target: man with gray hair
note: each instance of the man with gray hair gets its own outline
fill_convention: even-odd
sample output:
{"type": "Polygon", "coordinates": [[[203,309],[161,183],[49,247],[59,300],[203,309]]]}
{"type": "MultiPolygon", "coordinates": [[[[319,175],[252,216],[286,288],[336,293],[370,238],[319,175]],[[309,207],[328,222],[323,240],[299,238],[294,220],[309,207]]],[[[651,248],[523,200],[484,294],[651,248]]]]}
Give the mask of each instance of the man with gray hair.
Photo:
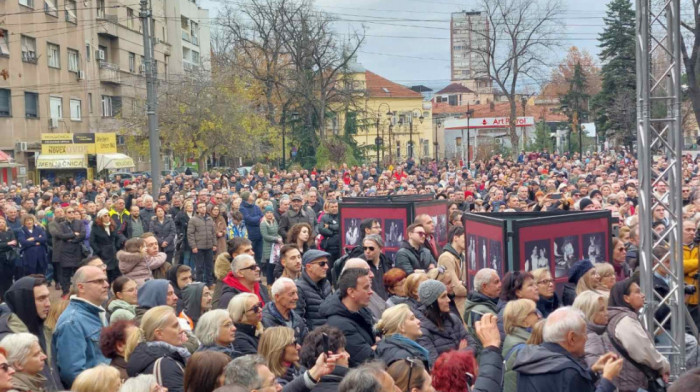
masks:
{"type": "Polygon", "coordinates": [[[328,358],[324,352],[316,361],[313,367],[306,371],[300,376],[285,385],[284,390],[275,377],[275,376],[266,365],[265,359],[258,355],[246,355],[236,358],[229,363],[224,370],[225,385],[239,385],[249,391],[261,392],[274,390],[276,392],[307,392],[313,389],[318,381],[324,376],[329,374],[333,371],[338,355],[332,355],[328,358]]]}
{"type": "Polygon", "coordinates": [[[385,301],[388,299],[388,294],[384,286],[383,281],[384,274],[391,268],[392,263],[387,256],[383,254],[384,243],[380,235],[376,234],[370,234],[364,237],[362,244],[363,248],[363,257],[367,262],[373,274],[372,288],[374,293],[375,293],[385,301]]]}
{"type": "Polygon", "coordinates": [[[338,392],[396,392],[398,389],[392,377],[386,371],[384,365],[378,362],[370,362],[348,372],[341,382],[338,387],[338,392]]]}
{"type": "Polygon", "coordinates": [[[584,355],[587,336],[586,322],[583,313],[570,307],[564,307],[556,310],[549,315],[545,323],[543,331],[543,342],[540,346],[528,345],[521,349],[512,367],[518,374],[517,392],[529,391],[548,392],[572,391],[581,392],[612,392],[616,388],[612,381],[618,376],[622,368],[623,359],[611,352],[602,355],[590,369],[586,369],[580,359],[584,355]],[[597,374],[602,372],[602,378],[597,374]]]}
{"type": "Polygon", "coordinates": [[[501,289],[501,280],[496,270],[488,268],[482,268],[476,274],[473,281],[474,285],[474,290],[468,294],[464,309],[463,316],[467,329],[469,346],[473,348],[477,356],[483,348],[476,333],[475,322],[474,318],[480,319],[481,315],[490,313],[496,315],[498,314],[497,306],[501,289]]]}
{"type": "Polygon", "coordinates": [[[260,268],[256,263],[254,258],[248,254],[240,254],[231,261],[231,270],[222,280],[222,285],[221,296],[218,305],[218,309],[227,309],[230,300],[236,295],[240,293],[252,293],[258,296],[263,306],[270,302],[269,295],[266,288],[260,284],[261,277],[260,274],[260,268]]]}
{"type": "Polygon", "coordinates": [[[284,326],[294,329],[296,341],[300,346],[309,331],[303,318],[296,313],[295,310],[299,296],[297,287],[293,280],[285,277],[281,277],[276,280],[271,287],[271,292],[274,302],[268,302],[263,309],[262,323],[265,328],[277,326],[284,326]]]}

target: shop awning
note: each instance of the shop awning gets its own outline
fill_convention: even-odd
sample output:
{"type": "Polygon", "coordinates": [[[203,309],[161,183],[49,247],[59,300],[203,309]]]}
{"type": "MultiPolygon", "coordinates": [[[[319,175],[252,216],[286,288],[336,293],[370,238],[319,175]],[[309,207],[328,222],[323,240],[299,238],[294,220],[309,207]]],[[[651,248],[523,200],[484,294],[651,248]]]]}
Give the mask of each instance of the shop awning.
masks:
{"type": "Polygon", "coordinates": [[[87,161],[85,155],[50,155],[40,154],[36,160],[36,165],[37,169],[66,169],[87,168],[87,161]]]}
{"type": "Polygon", "coordinates": [[[114,170],[116,169],[131,168],[135,166],[134,162],[132,158],[124,154],[118,153],[112,153],[110,154],[97,154],[97,171],[99,172],[105,169],[114,170]]]}

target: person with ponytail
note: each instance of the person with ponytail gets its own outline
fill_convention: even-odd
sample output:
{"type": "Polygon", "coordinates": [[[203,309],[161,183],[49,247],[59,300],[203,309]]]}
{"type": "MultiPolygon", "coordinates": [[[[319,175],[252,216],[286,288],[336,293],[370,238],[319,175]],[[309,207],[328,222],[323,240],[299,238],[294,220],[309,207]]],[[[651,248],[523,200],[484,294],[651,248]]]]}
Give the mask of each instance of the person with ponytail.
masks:
{"type": "Polygon", "coordinates": [[[184,392],[184,371],[190,355],[189,351],[182,346],[182,341],[186,339],[174,310],[169,306],[157,306],[147,311],[141,320],[140,327],[128,337],[125,352],[125,358],[127,362],[127,374],[132,377],[145,373],[154,375],[160,384],[165,387],[171,392],[184,392]]]}

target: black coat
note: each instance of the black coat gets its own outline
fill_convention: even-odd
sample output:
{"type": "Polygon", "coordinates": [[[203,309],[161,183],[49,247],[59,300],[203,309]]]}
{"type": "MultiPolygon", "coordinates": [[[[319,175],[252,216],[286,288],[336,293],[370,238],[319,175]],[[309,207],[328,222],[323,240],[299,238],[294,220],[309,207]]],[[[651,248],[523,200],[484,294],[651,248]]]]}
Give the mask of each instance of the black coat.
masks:
{"type": "Polygon", "coordinates": [[[479,370],[479,374],[471,390],[473,392],[484,392],[501,391],[504,374],[503,363],[504,363],[500,348],[490,346],[482,350],[478,358],[479,370]]]}
{"type": "Polygon", "coordinates": [[[236,323],[235,339],[233,345],[234,350],[242,355],[251,354],[257,354],[258,350],[259,337],[255,335],[256,330],[255,326],[244,324],[236,323]]]}
{"type": "Polygon", "coordinates": [[[299,315],[306,320],[306,326],[311,330],[326,323],[326,319],[320,313],[320,307],[323,302],[331,293],[331,286],[327,279],[323,279],[316,284],[309,276],[306,271],[302,271],[302,276],[295,281],[298,291],[298,298],[296,310],[299,315]]]}
{"type": "MultiPolygon", "coordinates": [[[[267,302],[263,309],[263,314],[262,323],[265,328],[280,326],[288,327],[287,322],[278,310],[273,302],[267,302]]],[[[290,310],[291,328],[294,330],[296,342],[301,346],[305,337],[309,333],[305,320],[293,310],[290,310]]]]}
{"type": "Polygon", "coordinates": [[[54,241],[58,240],[61,241],[57,262],[59,262],[63,268],[77,268],[83,259],[81,243],[85,240],[85,231],[83,223],[81,220],[74,220],[70,222],[66,220],[60,223],[60,230],[54,238],[54,241]],[[76,236],[76,232],[80,234],[76,236]]]}
{"type": "Polygon", "coordinates": [[[109,235],[102,225],[97,225],[93,223],[89,240],[91,248],[93,249],[94,255],[99,256],[106,265],[108,270],[113,270],[118,268],[118,261],[116,257],[116,253],[119,239],[116,230],[110,230],[109,235]]]}
{"type": "Polygon", "coordinates": [[[380,359],[389,367],[393,362],[411,357],[416,358],[420,358],[423,360],[423,364],[426,369],[430,369],[430,364],[428,358],[423,358],[423,355],[420,350],[398,339],[394,339],[390,336],[384,338],[377,344],[376,353],[379,359],[380,359]]]}
{"type": "Polygon", "coordinates": [[[321,305],[320,310],[320,315],[326,319],[328,325],[340,329],[343,333],[346,339],[346,351],[350,354],[349,367],[355,367],[366,361],[375,358],[375,352],[371,348],[375,343],[375,335],[373,329],[373,318],[372,314],[368,308],[362,308],[357,312],[351,312],[341,301],[339,293],[334,293],[327,298],[321,305]]]}
{"type": "Polygon", "coordinates": [[[150,345],[144,342],[139,344],[130,355],[127,366],[127,373],[129,377],[135,377],[141,374],[153,374],[154,369],[154,365],[157,359],[162,358],[161,365],[161,373],[163,384],[169,391],[184,392],[184,371],[186,364],[186,359],[177,351],[163,345],[150,345]]]}
{"type": "Polygon", "coordinates": [[[424,311],[416,315],[421,320],[421,328],[423,335],[416,341],[430,352],[430,363],[434,363],[438,356],[444,352],[459,348],[460,341],[467,338],[467,333],[460,318],[451,312],[444,316],[442,330],[436,324],[425,315],[426,311],[424,311]]]}
{"type": "Polygon", "coordinates": [[[338,251],[341,247],[340,224],[339,214],[332,215],[328,213],[324,213],[320,220],[318,227],[319,233],[324,236],[323,244],[326,251],[338,251]]]}
{"type": "Polygon", "coordinates": [[[564,284],[561,302],[561,306],[571,306],[576,298],[576,284],[568,282],[564,284]]]}
{"type": "Polygon", "coordinates": [[[336,366],[333,371],[329,374],[325,376],[321,377],[320,381],[316,385],[311,391],[314,392],[337,392],[340,383],[348,372],[350,370],[346,367],[342,366],[336,366]]]}
{"type": "Polygon", "coordinates": [[[190,251],[191,249],[188,242],[187,237],[187,229],[190,217],[187,213],[183,210],[176,216],[174,221],[179,241],[183,242],[182,243],[182,251],[190,251]]]}
{"type": "Polygon", "coordinates": [[[149,231],[155,234],[161,251],[166,252],[172,252],[175,248],[175,244],[176,228],[173,219],[169,216],[165,216],[162,224],[155,216],[150,222],[150,226],[149,231]],[[168,243],[167,248],[162,248],[161,245],[164,241],[168,243]]]}

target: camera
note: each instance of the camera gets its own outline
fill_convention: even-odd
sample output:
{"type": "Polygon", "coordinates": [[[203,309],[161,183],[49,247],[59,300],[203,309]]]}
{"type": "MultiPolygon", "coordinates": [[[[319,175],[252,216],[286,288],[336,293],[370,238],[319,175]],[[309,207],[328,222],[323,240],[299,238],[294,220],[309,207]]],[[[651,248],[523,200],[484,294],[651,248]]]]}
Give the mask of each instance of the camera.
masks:
{"type": "Polygon", "coordinates": [[[684,294],[689,295],[693,295],[696,293],[697,289],[697,287],[693,285],[684,284],[684,294]]]}

